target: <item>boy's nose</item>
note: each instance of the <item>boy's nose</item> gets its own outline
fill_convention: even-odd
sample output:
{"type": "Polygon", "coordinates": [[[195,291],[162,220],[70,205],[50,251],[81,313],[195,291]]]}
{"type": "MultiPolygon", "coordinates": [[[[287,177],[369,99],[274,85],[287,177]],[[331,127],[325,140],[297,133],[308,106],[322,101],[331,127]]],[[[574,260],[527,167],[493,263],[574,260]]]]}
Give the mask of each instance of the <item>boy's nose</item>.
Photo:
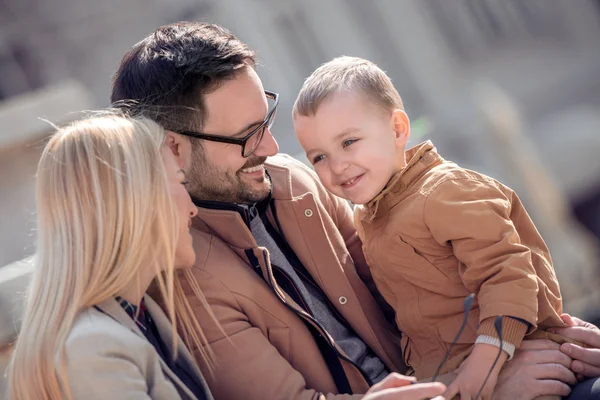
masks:
{"type": "Polygon", "coordinates": [[[337,158],[332,158],[328,161],[330,161],[330,165],[331,171],[335,174],[342,174],[348,167],[350,165],[348,161],[343,157],[335,157],[337,158]]]}

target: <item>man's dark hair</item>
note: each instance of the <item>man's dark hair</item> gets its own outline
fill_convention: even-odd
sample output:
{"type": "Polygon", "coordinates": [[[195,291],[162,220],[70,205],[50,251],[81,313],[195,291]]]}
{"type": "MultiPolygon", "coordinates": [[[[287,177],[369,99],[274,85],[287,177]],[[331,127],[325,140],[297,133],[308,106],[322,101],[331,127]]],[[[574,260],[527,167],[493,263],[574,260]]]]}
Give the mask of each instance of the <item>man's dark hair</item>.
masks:
{"type": "Polygon", "coordinates": [[[175,131],[188,130],[201,130],[206,118],[206,112],[203,100],[204,95],[215,90],[225,81],[234,78],[238,71],[248,66],[255,67],[255,53],[229,31],[219,25],[189,22],[181,22],[161,27],[137,44],[124,56],[118,69],[113,78],[111,101],[114,107],[121,108],[135,115],[144,115],[153,119],[167,129],[175,131]]]}

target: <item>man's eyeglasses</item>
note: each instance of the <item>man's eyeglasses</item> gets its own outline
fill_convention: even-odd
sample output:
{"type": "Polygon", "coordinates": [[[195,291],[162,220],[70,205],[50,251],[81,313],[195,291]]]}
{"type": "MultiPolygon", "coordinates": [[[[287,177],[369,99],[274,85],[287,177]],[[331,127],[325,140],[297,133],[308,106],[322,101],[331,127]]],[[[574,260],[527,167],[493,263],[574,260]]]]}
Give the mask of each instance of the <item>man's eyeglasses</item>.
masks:
{"type": "Polygon", "coordinates": [[[265,129],[271,129],[275,119],[279,98],[279,94],[269,91],[265,91],[266,98],[271,101],[273,105],[268,112],[266,117],[260,125],[250,131],[247,135],[242,138],[235,138],[227,136],[208,134],[192,131],[183,131],[177,132],[183,135],[196,138],[217,142],[240,145],[241,147],[242,156],[246,158],[252,155],[260,143],[264,135],[265,129]]]}

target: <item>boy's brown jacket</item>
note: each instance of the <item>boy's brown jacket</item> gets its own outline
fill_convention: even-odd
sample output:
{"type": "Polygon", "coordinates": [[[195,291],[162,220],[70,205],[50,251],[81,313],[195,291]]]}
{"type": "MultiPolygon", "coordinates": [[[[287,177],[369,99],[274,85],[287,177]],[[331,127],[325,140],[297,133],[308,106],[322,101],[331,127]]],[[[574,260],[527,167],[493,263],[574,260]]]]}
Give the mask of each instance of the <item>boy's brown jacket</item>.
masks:
{"type": "Polygon", "coordinates": [[[492,322],[497,315],[503,316],[503,339],[518,347],[526,333],[550,327],[565,326],[559,316],[562,311],[560,291],[547,247],[514,191],[492,178],[460,167],[441,158],[431,142],[425,142],[407,151],[407,166],[392,178],[384,191],[364,207],[357,207],[355,218],[358,232],[363,242],[363,249],[377,287],[396,312],[396,323],[404,334],[402,340],[404,359],[416,372],[418,378],[431,377],[459,329],[463,318],[463,299],[470,293],[476,293],[476,301],[470,313],[468,323],[443,371],[452,371],[465,359],[478,335],[497,336],[492,322]]]}

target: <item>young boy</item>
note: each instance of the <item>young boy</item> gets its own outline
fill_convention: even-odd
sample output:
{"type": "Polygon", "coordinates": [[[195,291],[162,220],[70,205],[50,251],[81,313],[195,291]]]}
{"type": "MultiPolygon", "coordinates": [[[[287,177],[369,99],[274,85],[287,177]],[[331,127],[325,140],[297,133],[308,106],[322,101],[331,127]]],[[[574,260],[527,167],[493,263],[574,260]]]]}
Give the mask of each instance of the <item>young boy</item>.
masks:
{"type": "Polygon", "coordinates": [[[402,344],[405,360],[414,370],[418,379],[432,377],[460,328],[463,318],[463,299],[471,293],[476,293],[476,300],[468,315],[467,326],[459,338],[441,372],[459,371],[456,379],[448,389],[449,399],[457,393],[466,398],[475,398],[500,349],[500,341],[493,323],[498,315],[502,318],[502,349],[501,356],[484,388],[481,398],[490,398],[502,365],[510,359],[525,337],[545,337],[562,343],[562,338],[545,331],[549,327],[564,327],[560,292],[548,250],[516,194],[498,181],[442,159],[430,141],[405,150],[410,133],[410,124],[401,99],[387,75],[373,63],[359,58],[339,57],[321,66],[305,81],[293,109],[294,126],[298,138],[321,181],[331,192],[356,204],[355,221],[371,273],[379,291],[396,312],[396,321],[402,333],[402,344]]]}

